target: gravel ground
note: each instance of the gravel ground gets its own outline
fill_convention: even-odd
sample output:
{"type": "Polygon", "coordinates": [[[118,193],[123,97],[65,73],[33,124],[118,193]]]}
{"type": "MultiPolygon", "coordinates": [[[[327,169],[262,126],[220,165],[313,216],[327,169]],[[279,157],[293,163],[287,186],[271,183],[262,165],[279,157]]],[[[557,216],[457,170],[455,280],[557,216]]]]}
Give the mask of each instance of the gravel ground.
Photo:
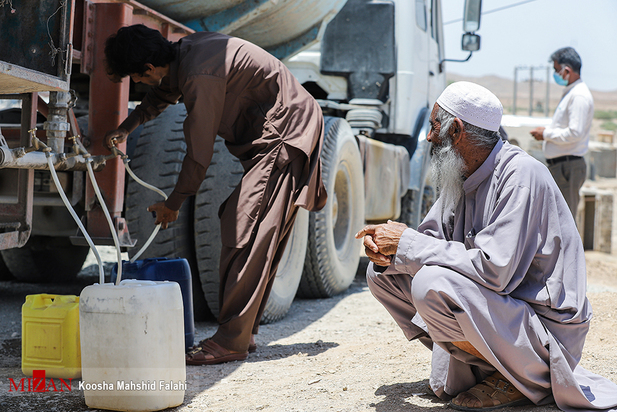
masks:
{"type": "MultiPolygon", "coordinates": [[[[419,343],[407,341],[386,311],[372,296],[367,287],[362,268],[348,291],[334,298],[317,300],[296,300],[286,318],[274,324],[262,326],[257,338],[258,350],[245,361],[211,366],[187,366],[187,388],[183,404],[169,410],[177,412],[200,411],[354,411],[421,411],[450,409],[447,404],[428,393],[427,386],[430,369],[430,352],[419,343]]],[[[595,252],[587,252],[590,299],[595,313],[582,361],[583,366],[617,383],[617,348],[614,344],[614,332],[617,327],[617,260],[614,256],[595,252]]],[[[82,392],[76,389],[60,393],[9,393],[8,378],[22,377],[20,366],[20,327],[1,323],[0,378],[0,411],[88,411],[82,392]]],[[[210,336],[217,328],[213,322],[196,323],[196,341],[210,336]]],[[[508,408],[503,411],[558,411],[555,405],[548,406],[508,408]]],[[[96,267],[85,267],[82,282],[96,282],[96,267]]],[[[78,293],[83,284],[56,288],[52,293],[78,293]]],[[[8,282],[0,282],[0,300],[8,295],[8,282]]],[[[42,289],[34,292],[22,284],[17,286],[19,293],[41,293],[42,289]]]]}

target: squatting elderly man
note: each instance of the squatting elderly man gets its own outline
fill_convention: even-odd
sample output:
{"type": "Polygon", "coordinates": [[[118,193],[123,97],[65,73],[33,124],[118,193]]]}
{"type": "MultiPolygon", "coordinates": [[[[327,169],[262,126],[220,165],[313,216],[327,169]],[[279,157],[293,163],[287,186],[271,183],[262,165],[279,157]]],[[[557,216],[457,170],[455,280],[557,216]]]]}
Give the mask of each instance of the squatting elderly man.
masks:
{"type": "Polygon", "coordinates": [[[501,140],[497,132],[502,116],[502,104],[490,91],[474,83],[458,82],[449,86],[437,100],[430,117],[431,129],[428,139],[433,145],[433,171],[441,195],[417,231],[395,222],[365,227],[356,237],[364,237],[366,252],[371,261],[366,274],[370,290],[391,314],[409,340],[417,339],[433,351],[429,387],[442,399],[452,399],[451,407],[461,410],[484,410],[527,403],[544,404],[554,401],[562,410],[617,410],[617,385],[578,366],[592,313],[586,294],[586,269],[582,243],[569,208],[546,167],[515,146],[501,140]]]}

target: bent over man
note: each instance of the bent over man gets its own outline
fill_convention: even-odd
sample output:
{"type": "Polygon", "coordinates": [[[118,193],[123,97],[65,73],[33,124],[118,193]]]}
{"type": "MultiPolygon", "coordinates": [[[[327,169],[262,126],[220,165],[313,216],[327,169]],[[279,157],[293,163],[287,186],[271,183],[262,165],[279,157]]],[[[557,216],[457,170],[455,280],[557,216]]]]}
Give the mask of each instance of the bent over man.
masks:
{"type": "Polygon", "coordinates": [[[114,140],[121,142],[141,124],[156,117],[167,107],[182,98],[187,110],[183,128],[187,146],[187,152],[175,187],[167,200],[150,206],[147,210],[156,212],[156,224],[161,223],[163,228],[176,219],[183,201],[198,191],[213,156],[213,147],[217,134],[223,138],[229,151],[239,159],[244,168],[242,181],[220,208],[222,252],[220,262],[220,309],[218,330],[211,338],[201,342],[187,356],[187,364],[211,364],[244,359],[255,349],[254,340],[278,267],[299,207],[317,211],[325,205],[326,193],[321,178],[320,153],[323,136],[323,119],[320,107],[280,61],[260,48],[244,40],[213,32],[200,32],[188,36],[175,43],[168,42],[159,32],[138,24],[122,28],[107,40],[105,51],[110,76],[119,79],[128,75],[136,82],[142,82],[152,87],[141,103],[118,128],[106,135],[107,146],[114,140]]]}
{"type": "Polygon", "coordinates": [[[409,340],[417,339],[433,351],[429,386],[441,399],[451,399],[452,408],[470,411],[517,405],[532,402],[539,405],[554,402],[563,410],[617,410],[617,385],[578,366],[592,313],[586,294],[586,268],[582,243],[569,208],[546,167],[515,146],[500,140],[498,133],[503,108],[497,97],[481,86],[467,82],[457,82],[449,86],[437,100],[430,117],[431,129],[428,138],[433,147],[433,170],[441,195],[416,231],[399,223],[366,226],[356,237],[363,237],[367,255],[372,262],[368,267],[367,278],[370,290],[391,314],[409,340]]]}

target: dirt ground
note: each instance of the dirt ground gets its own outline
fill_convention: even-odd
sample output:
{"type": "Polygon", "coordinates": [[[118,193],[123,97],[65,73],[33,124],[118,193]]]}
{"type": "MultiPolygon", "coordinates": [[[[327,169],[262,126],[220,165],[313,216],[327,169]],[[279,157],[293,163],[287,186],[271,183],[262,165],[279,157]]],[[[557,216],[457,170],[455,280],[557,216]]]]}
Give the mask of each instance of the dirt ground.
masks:
{"type": "MultiPolygon", "coordinates": [[[[188,388],[184,406],[172,410],[183,412],[195,410],[222,411],[374,411],[393,412],[450,409],[447,404],[428,394],[427,386],[430,369],[430,352],[418,342],[408,342],[384,308],[372,297],[363,276],[359,274],[348,292],[333,299],[296,301],[287,317],[279,323],[263,326],[256,340],[260,348],[246,362],[216,366],[187,367],[188,388]]],[[[613,344],[617,325],[617,258],[596,252],[587,252],[589,284],[589,296],[595,312],[582,363],[584,367],[617,382],[617,347],[613,344]]],[[[214,325],[198,324],[199,338],[209,336],[214,330],[214,325]]],[[[552,411],[559,409],[553,406],[508,408],[512,410],[552,411]]]]}
{"type": "MultiPolygon", "coordinates": [[[[287,317],[277,323],[262,326],[257,338],[258,350],[245,361],[212,366],[187,366],[187,388],[183,404],[169,410],[178,412],[201,411],[317,411],[368,411],[385,412],[422,411],[450,409],[447,404],[426,392],[430,368],[430,352],[418,342],[408,342],[385,310],[370,294],[361,267],[354,282],[347,292],[330,299],[295,301],[287,317]]],[[[617,382],[617,347],[614,343],[617,315],[617,257],[597,252],[587,252],[589,295],[595,313],[582,361],[584,367],[617,382]]],[[[77,382],[73,382],[74,390],[69,393],[17,393],[8,391],[8,377],[21,377],[20,364],[20,335],[14,332],[4,337],[0,354],[0,411],[88,411],[82,393],[76,389],[77,382]]],[[[196,323],[196,341],[210,336],[216,330],[213,322],[196,323]]],[[[509,408],[504,411],[557,411],[555,404],[550,406],[509,408]]],[[[86,269],[93,272],[92,266],[86,269]]]]}

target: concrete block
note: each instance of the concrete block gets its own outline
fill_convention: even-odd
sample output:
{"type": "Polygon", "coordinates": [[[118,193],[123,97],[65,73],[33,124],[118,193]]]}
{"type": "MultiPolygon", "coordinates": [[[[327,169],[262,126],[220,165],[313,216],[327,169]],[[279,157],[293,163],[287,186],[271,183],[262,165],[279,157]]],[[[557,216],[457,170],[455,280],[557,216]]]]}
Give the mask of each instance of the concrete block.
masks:
{"type": "Polygon", "coordinates": [[[607,143],[612,145],[614,143],[614,139],[615,133],[612,131],[603,130],[599,132],[598,132],[596,136],[596,140],[600,142],[607,143]]]}
{"type": "Polygon", "coordinates": [[[580,192],[581,198],[577,213],[577,224],[579,232],[583,241],[584,250],[594,250],[610,254],[612,250],[612,242],[613,202],[613,193],[610,191],[597,189],[592,187],[583,187],[580,192]]]}
{"type": "Polygon", "coordinates": [[[594,142],[593,145],[590,141],[589,152],[589,156],[590,162],[594,171],[594,175],[600,177],[613,178],[617,177],[617,148],[616,148],[609,144],[605,143],[594,142]]]}

